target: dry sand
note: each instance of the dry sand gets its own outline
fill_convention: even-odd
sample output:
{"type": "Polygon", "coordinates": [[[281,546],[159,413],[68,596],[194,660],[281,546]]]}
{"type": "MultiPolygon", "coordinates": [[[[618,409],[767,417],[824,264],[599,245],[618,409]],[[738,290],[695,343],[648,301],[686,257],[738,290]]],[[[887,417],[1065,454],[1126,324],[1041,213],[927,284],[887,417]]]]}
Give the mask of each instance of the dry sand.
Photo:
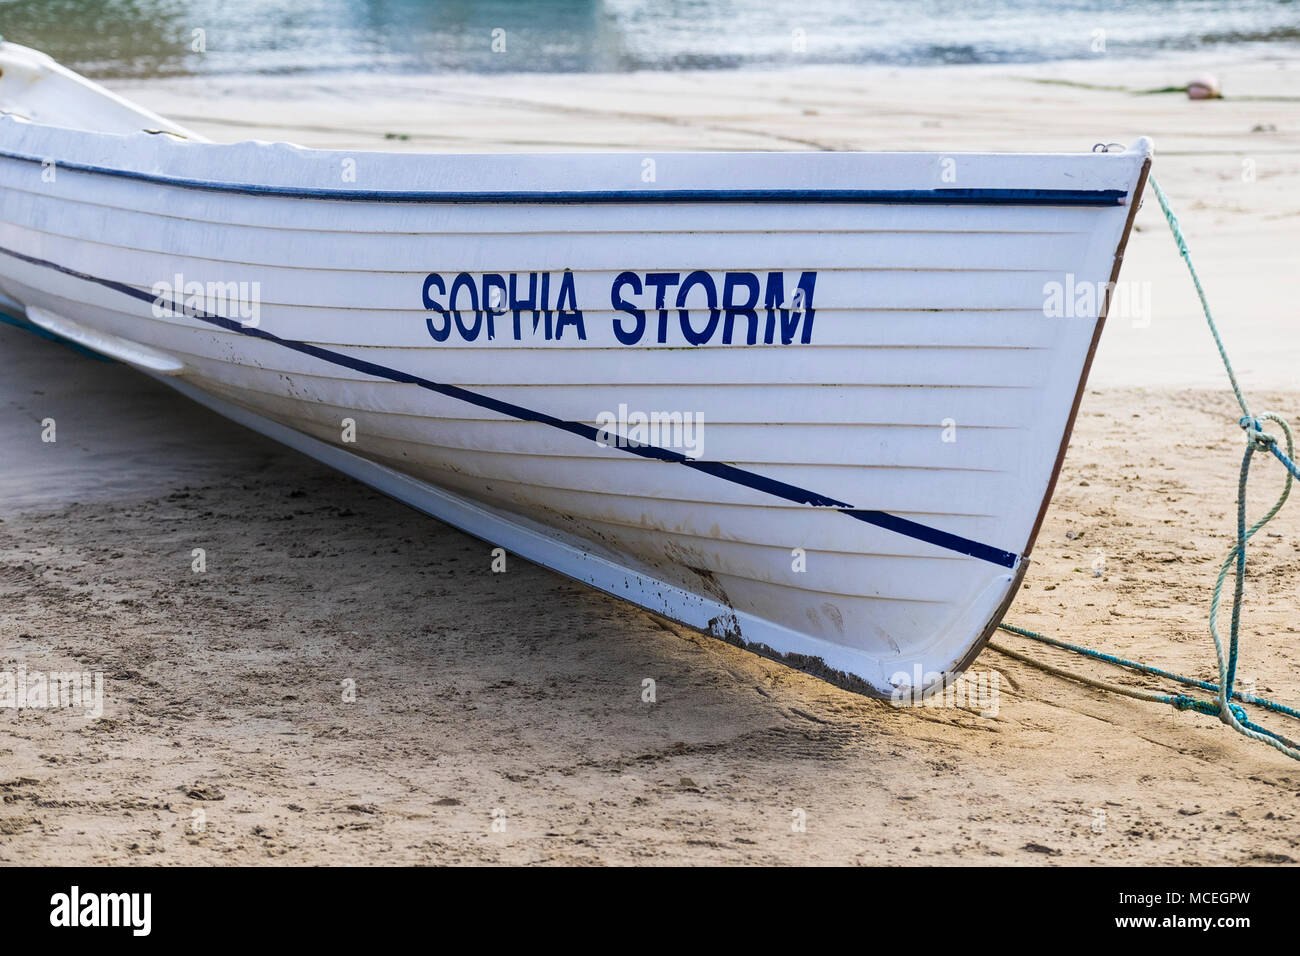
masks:
{"type": "MultiPolygon", "coordinates": [[[[1002,676],[997,717],[957,709],[895,710],[678,627],[513,558],[505,575],[490,574],[488,547],[219,419],[130,371],[0,325],[5,374],[0,390],[0,663],[9,668],[102,670],[106,676],[104,719],[62,710],[0,711],[0,861],[38,863],[710,862],[715,863],[1287,863],[1300,859],[1295,813],[1300,766],[1205,717],[1102,694],[985,651],[974,668],[1002,676]],[[58,420],[58,443],[40,443],[42,418],[58,420]],[[191,549],[206,549],[207,572],[191,572],[191,549]],[[657,681],[657,703],[641,702],[645,677],[657,681]]],[[[1058,82],[1150,89],[1183,82],[1206,65],[1172,62],[925,70],[377,80],[204,80],[118,86],[119,90],[218,139],[275,138],[356,149],[779,148],[1072,149],[1152,134],[1158,146],[1156,174],[1175,199],[1254,405],[1300,416],[1297,247],[1300,243],[1300,70],[1293,61],[1213,64],[1232,99],[1207,104],[1058,82]]],[[[1209,679],[1216,671],[1204,624],[1210,582],[1230,538],[1241,441],[1234,406],[1153,199],[1140,212],[1123,279],[1152,283],[1151,320],[1111,322],[1033,565],[1008,620],[1209,679]]],[[[1260,693],[1295,702],[1300,508],[1279,518],[1253,549],[1242,671],[1260,693]]],[[[1005,635],[1001,640],[1058,664],[1124,681],[1133,679],[1005,635]]],[[[1280,469],[1260,464],[1255,510],[1279,484],[1280,469]]]]}

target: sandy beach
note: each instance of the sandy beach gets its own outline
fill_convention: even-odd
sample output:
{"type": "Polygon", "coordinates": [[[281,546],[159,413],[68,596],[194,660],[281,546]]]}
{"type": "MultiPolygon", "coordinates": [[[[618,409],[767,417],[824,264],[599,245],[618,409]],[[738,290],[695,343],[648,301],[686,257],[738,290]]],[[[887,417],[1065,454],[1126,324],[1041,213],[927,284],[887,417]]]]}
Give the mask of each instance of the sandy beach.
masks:
{"type": "MultiPolygon", "coordinates": [[[[855,695],[670,623],[513,558],[505,575],[489,573],[490,547],[221,419],[128,369],[0,324],[6,373],[0,388],[0,658],[10,669],[103,671],[103,717],[67,710],[0,710],[0,863],[319,863],[1274,864],[1300,861],[1294,810],[1300,766],[1207,717],[1108,695],[985,650],[973,669],[1000,676],[996,717],[956,708],[902,709],[855,695]],[[58,420],[58,442],[41,442],[43,419],[58,420]],[[192,573],[193,548],[205,549],[207,571],[192,573]],[[642,702],[643,679],[656,681],[657,702],[642,702]]],[[[1300,419],[1300,269],[1300,59],[1217,59],[963,67],[481,77],[208,77],[111,83],[113,89],[215,140],[268,139],[341,149],[447,151],[757,149],[1083,150],[1148,134],[1156,143],[1154,174],[1176,206],[1252,405],[1300,419]],[[1155,92],[1211,71],[1227,96],[1207,103],[1155,92]]],[[[1121,278],[1149,291],[1150,309],[1109,321],[1056,493],[1010,622],[1208,680],[1218,674],[1205,620],[1215,571],[1231,541],[1242,443],[1237,411],[1190,283],[1153,196],[1146,197],[1121,278]]],[[[1257,693],[1295,705],[1300,504],[1261,532],[1251,554],[1241,673],[1257,693]]],[[[997,640],[1056,665],[1138,686],[1136,677],[1003,635],[997,640]]],[[[1259,463],[1250,503],[1257,515],[1281,486],[1281,468],[1259,463]]]]}

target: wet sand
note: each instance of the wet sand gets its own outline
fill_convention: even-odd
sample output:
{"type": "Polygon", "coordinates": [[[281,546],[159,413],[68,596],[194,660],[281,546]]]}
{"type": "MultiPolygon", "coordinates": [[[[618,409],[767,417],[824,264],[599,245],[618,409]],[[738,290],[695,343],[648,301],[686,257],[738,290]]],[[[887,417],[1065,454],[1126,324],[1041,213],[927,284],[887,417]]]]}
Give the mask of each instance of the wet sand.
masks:
{"type": "MultiPolygon", "coordinates": [[[[974,666],[1001,678],[997,717],[952,708],[899,711],[673,625],[512,557],[505,574],[491,574],[489,547],[198,408],[137,373],[0,325],[6,373],[0,391],[0,661],[7,668],[103,671],[105,716],[95,721],[74,710],[0,710],[0,863],[167,863],[1288,863],[1300,859],[1293,806],[1300,766],[1205,717],[1106,695],[986,651],[974,666]],[[58,442],[40,441],[44,418],[56,418],[58,442]],[[642,702],[643,679],[656,680],[656,703],[642,702]],[[207,571],[192,571],[193,548],[205,549],[207,571]]],[[[1300,241],[1300,139],[1288,99],[1192,102],[1034,80],[1155,88],[1187,80],[1188,69],[1091,65],[1029,68],[371,81],[295,95],[291,80],[174,81],[114,87],[218,139],[279,138],[354,148],[943,148],[1079,148],[1147,133],[1157,139],[1157,176],[1176,202],[1255,408],[1299,412],[1296,250],[1300,241]],[[1255,159],[1255,180],[1241,180],[1242,160],[1255,159]]],[[[1216,670],[1204,622],[1214,573],[1231,537],[1241,442],[1236,409],[1153,199],[1140,212],[1123,279],[1151,282],[1152,315],[1109,325],[1052,508],[1009,621],[1210,680],[1216,670]]],[[[1253,549],[1241,673],[1261,693],[1294,704],[1300,509],[1277,518],[1253,549]]],[[[1218,66],[1229,94],[1300,96],[1300,70],[1267,63],[1218,66]]],[[[1136,679],[1005,635],[998,640],[1062,666],[1135,684],[1136,679]]],[[[1256,514],[1280,483],[1280,468],[1261,463],[1251,501],[1256,514]]]]}

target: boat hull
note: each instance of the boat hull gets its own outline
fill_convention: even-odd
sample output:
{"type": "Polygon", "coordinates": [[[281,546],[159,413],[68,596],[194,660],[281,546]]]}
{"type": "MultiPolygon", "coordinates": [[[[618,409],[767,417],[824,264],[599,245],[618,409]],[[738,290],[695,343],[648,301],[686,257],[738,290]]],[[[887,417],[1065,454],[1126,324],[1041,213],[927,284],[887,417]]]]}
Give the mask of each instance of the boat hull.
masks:
{"type": "Polygon", "coordinates": [[[1109,155],[749,154],[421,157],[323,152],[269,144],[219,146],[168,135],[72,130],[0,118],[0,286],[39,326],[135,365],[193,398],[469,532],[639,605],[869,694],[948,681],[972,660],[1018,588],[1064,449],[1148,161],[1148,147],[1109,155]],[[1062,316],[1044,305],[1061,285],[1062,316]]]}

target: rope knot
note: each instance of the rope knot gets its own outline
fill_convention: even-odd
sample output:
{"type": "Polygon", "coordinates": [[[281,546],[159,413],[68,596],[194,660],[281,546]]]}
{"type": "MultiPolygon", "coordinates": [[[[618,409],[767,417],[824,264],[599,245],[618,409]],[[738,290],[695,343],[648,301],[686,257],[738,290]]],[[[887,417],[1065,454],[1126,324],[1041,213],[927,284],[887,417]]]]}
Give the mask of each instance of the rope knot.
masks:
{"type": "Polygon", "coordinates": [[[1277,442],[1273,435],[1263,431],[1262,424],[1259,418],[1247,415],[1239,419],[1239,425],[1246,433],[1248,441],[1252,442],[1259,449],[1266,450],[1277,442]]]}

